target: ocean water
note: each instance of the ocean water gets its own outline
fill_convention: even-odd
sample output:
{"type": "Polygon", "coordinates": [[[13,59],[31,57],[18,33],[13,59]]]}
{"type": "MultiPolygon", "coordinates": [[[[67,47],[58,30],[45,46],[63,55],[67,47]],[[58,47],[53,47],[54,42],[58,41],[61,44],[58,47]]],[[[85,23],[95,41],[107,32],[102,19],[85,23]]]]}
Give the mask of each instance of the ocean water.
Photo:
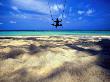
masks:
{"type": "Polygon", "coordinates": [[[110,31],[0,31],[0,36],[39,36],[50,35],[54,36],[55,35],[105,35],[110,36],[110,31]]]}

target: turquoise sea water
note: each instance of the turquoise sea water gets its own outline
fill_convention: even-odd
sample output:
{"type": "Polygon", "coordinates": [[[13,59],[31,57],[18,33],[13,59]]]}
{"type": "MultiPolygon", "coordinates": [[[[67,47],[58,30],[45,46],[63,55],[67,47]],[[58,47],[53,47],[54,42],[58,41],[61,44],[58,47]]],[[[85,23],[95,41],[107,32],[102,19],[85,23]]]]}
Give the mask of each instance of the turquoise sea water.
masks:
{"type": "Polygon", "coordinates": [[[0,31],[0,36],[38,36],[43,35],[41,36],[48,35],[53,35],[51,36],[56,35],[106,35],[110,36],[110,31],[0,31]]]}

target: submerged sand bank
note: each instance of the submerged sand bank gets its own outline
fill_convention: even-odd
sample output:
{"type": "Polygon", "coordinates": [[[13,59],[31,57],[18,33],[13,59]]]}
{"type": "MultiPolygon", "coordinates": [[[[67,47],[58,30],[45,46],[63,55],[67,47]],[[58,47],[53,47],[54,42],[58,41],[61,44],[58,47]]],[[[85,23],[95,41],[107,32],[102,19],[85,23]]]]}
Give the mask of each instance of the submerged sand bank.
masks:
{"type": "Polygon", "coordinates": [[[31,37],[33,36],[23,37],[24,36],[17,37],[19,36],[13,37],[0,37],[0,82],[110,82],[110,56],[109,58],[110,50],[110,36],[75,36],[69,35],[67,36],[37,36],[31,37]]]}

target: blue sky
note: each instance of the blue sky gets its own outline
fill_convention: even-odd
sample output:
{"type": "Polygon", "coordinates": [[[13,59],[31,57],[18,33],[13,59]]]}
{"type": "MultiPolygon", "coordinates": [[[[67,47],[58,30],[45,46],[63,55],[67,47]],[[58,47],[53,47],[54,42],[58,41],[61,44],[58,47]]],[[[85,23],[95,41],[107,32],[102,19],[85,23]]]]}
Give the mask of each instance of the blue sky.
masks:
{"type": "MultiPolygon", "coordinates": [[[[59,28],[59,29],[64,30],[110,30],[110,0],[67,0],[66,7],[64,8],[63,0],[50,0],[50,9],[51,8],[54,19],[58,17],[63,19],[63,28],[59,28]],[[62,11],[65,10],[65,12],[62,17],[62,11]]],[[[49,7],[48,2],[49,0],[0,0],[0,30],[55,30],[57,29],[51,26],[52,23],[49,11],[49,7]]]]}

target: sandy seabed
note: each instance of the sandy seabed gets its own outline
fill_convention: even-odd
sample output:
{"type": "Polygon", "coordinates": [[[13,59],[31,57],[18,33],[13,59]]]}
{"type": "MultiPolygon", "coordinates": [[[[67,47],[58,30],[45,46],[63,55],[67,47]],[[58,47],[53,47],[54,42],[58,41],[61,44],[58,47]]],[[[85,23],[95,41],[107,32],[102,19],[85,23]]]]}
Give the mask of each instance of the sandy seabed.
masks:
{"type": "Polygon", "coordinates": [[[13,37],[0,37],[0,82],[110,82],[110,36],[78,36],[67,35],[63,36],[33,36],[25,37],[21,36],[13,37]]]}

